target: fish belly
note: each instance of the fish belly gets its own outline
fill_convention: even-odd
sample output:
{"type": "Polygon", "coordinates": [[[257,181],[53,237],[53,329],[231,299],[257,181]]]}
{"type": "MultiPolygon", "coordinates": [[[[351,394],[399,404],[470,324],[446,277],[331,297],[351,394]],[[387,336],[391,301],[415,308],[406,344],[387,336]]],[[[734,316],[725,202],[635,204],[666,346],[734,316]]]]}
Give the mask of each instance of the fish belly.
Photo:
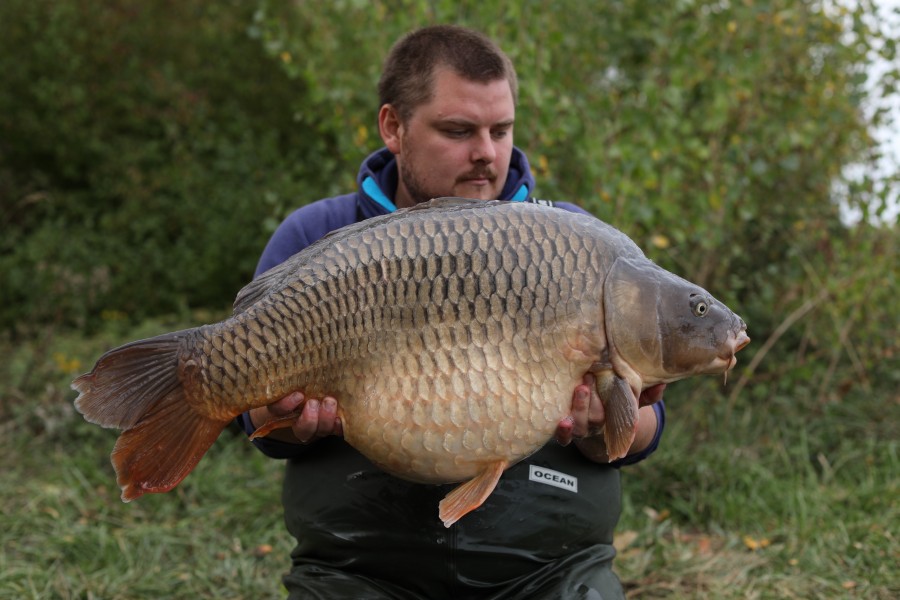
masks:
{"type": "Polygon", "coordinates": [[[480,346],[471,339],[469,345],[439,346],[424,352],[396,352],[385,362],[376,379],[351,396],[353,402],[343,407],[342,418],[345,439],[380,468],[401,478],[423,483],[446,483],[470,479],[483,470],[487,464],[501,460],[514,464],[539,449],[554,433],[558,424],[569,412],[573,390],[581,378],[578,365],[564,361],[544,347],[539,349],[546,354],[538,360],[528,357],[518,358],[512,343],[498,347],[480,346]]]}

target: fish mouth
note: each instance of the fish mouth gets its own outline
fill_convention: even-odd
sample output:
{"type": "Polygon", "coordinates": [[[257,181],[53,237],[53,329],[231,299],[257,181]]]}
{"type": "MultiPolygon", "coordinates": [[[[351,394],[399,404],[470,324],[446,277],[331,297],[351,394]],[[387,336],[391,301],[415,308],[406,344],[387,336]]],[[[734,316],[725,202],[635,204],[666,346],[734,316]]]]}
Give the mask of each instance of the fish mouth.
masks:
{"type": "Polygon", "coordinates": [[[736,346],[734,351],[735,353],[739,351],[749,344],[751,340],[747,334],[745,330],[741,330],[738,334],[736,338],[735,345],[736,346]]]}
{"type": "Polygon", "coordinates": [[[726,343],[728,351],[717,358],[725,365],[724,371],[726,372],[732,369],[737,363],[736,353],[748,345],[751,340],[743,328],[735,336],[730,338],[726,343]]]}

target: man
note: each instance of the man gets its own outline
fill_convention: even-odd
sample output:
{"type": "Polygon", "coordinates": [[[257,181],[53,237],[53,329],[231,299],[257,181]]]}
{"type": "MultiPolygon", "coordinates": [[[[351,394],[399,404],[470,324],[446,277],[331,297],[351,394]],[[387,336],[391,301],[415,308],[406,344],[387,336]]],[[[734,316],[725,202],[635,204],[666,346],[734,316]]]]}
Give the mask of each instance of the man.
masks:
{"type": "MultiPolygon", "coordinates": [[[[506,471],[485,504],[446,530],[437,517],[437,503],[453,486],[414,485],[381,472],[340,438],[341,425],[336,416],[338,398],[308,399],[292,428],[276,430],[257,444],[269,457],[288,458],[283,493],[286,525],[298,543],[292,554],[292,570],[283,580],[293,598],[623,598],[622,588],[611,569],[613,530],[620,514],[619,465],[639,461],[655,449],[664,423],[661,385],[642,394],[638,433],[628,457],[610,467],[602,437],[587,435],[603,424],[603,410],[589,375],[573,392],[572,414],[559,425],[556,438],[537,453],[506,471]]],[[[308,204],[290,215],[273,235],[258,264],[259,275],[338,227],[442,196],[527,201],[535,186],[525,155],[512,145],[518,80],[507,56],[483,35],[460,27],[438,26],[421,29],[402,38],[390,51],[379,86],[379,130],[386,147],[367,157],[359,171],[357,192],[308,204]]],[[[247,433],[273,416],[290,413],[305,400],[299,392],[238,417],[247,433]]],[[[584,212],[571,204],[558,203],[558,209],[584,212]]]]}

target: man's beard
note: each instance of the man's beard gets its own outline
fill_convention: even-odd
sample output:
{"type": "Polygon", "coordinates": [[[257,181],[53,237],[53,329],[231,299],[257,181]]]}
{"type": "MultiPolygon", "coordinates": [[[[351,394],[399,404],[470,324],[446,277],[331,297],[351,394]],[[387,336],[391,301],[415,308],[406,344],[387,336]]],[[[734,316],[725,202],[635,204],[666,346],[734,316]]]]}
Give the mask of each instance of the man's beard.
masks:
{"type": "MultiPolygon", "coordinates": [[[[407,192],[414,204],[419,204],[432,199],[435,195],[427,192],[415,173],[410,170],[400,170],[398,175],[405,187],[407,192]]],[[[445,194],[437,194],[439,196],[445,194]]]]}

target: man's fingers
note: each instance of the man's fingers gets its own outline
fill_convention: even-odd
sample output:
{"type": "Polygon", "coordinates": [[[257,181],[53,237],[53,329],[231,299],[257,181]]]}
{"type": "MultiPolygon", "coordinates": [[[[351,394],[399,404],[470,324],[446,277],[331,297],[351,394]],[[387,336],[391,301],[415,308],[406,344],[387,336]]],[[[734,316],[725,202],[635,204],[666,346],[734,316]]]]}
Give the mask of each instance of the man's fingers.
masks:
{"type": "Polygon", "coordinates": [[[332,397],[327,397],[321,401],[313,398],[307,401],[300,416],[293,427],[294,434],[302,443],[307,443],[319,438],[330,435],[344,435],[341,422],[337,415],[337,401],[332,397]]]}
{"type": "Polygon", "coordinates": [[[605,412],[604,407],[600,399],[595,386],[591,386],[589,389],[589,403],[588,424],[589,428],[595,428],[602,427],[605,422],[605,412]]]}
{"type": "Polygon", "coordinates": [[[555,437],[556,440],[560,445],[565,446],[569,445],[573,439],[572,431],[573,431],[574,420],[570,415],[559,422],[556,432],[555,437]]]}
{"type": "Polygon", "coordinates": [[[304,393],[298,392],[291,392],[291,393],[268,406],[269,411],[276,416],[284,416],[294,412],[305,399],[304,393]]]}
{"type": "Polygon", "coordinates": [[[586,373],[583,377],[582,383],[592,390],[596,388],[596,378],[594,374],[590,373],[586,373]]]}
{"type": "Polygon", "coordinates": [[[317,436],[325,436],[334,434],[337,418],[337,403],[335,398],[327,397],[321,402],[318,423],[317,436]]]}
{"type": "Polygon", "coordinates": [[[560,445],[567,446],[576,437],[583,436],[587,428],[587,418],[589,407],[590,395],[589,391],[585,385],[581,384],[576,387],[573,393],[571,409],[570,414],[559,422],[555,434],[555,438],[560,445]]]}
{"type": "Polygon", "coordinates": [[[576,387],[573,397],[572,409],[571,413],[572,425],[571,435],[575,438],[587,436],[589,429],[589,421],[591,410],[591,390],[588,386],[581,384],[576,387]]]}
{"type": "Polygon", "coordinates": [[[306,443],[312,440],[318,429],[320,404],[318,400],[314,399],[310,399],[304,407],[300,417],[298,418],[293,427],[294,434],[301,442],[306,443]]]}

